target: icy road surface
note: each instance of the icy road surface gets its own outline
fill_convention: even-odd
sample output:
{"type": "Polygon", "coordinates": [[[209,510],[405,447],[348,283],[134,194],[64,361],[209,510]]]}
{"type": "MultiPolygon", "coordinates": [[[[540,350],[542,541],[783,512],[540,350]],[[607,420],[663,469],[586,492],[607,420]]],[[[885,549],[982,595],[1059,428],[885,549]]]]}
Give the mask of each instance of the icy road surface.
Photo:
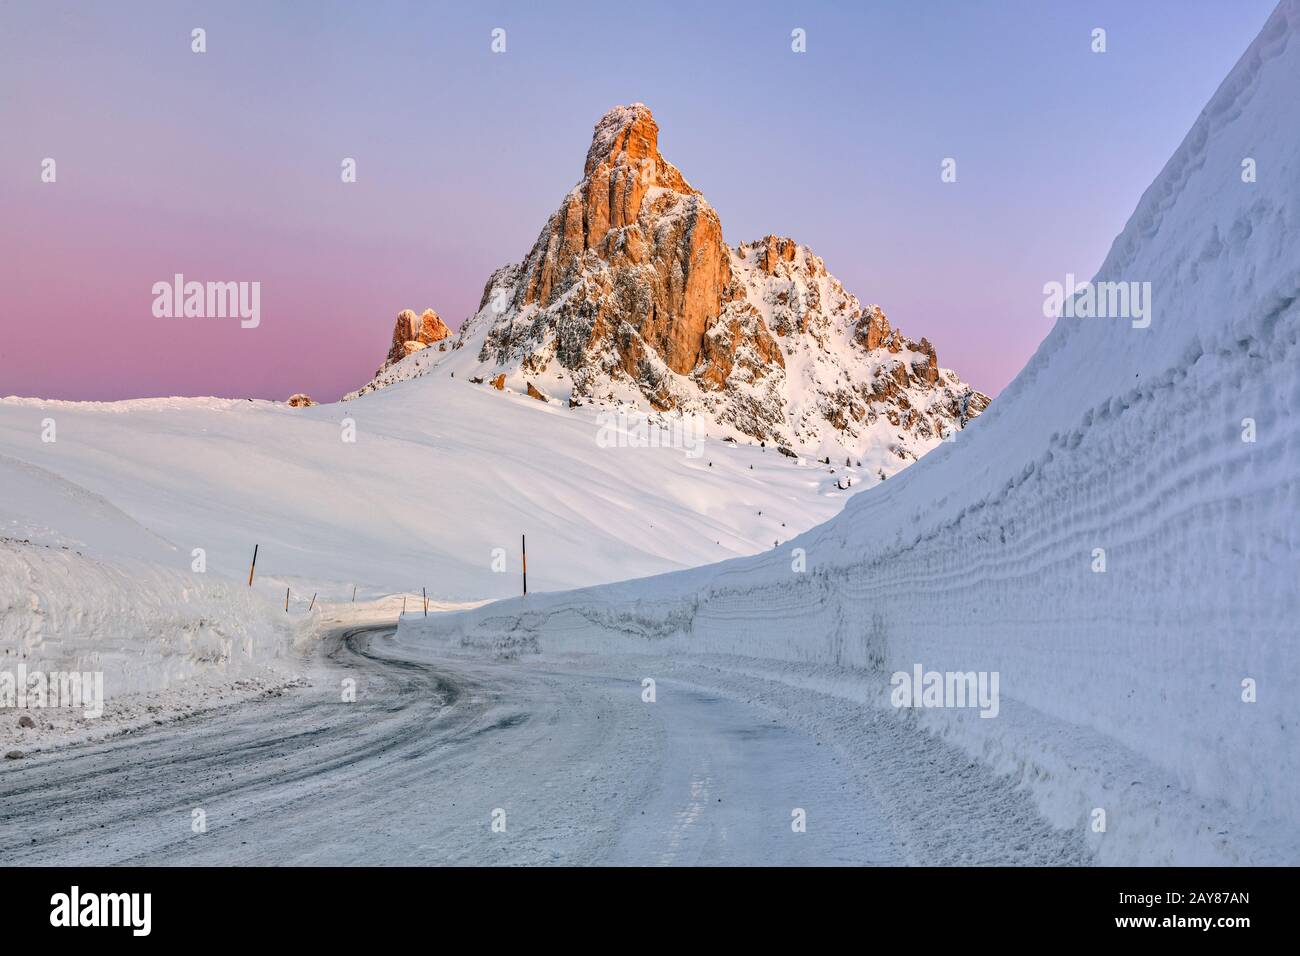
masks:
{"type": "Polygon", "coordinates": [[[417,645],[397,644],[393,627],[349,627],[329,633],[313,687],[97,742],[0,764],[0,862],[15,864],[890,864],[925,862],[1081,862],[1083,853],[1072,837],[1044,826],[1023,795],[920,732],[807,703],[817,695],[770,688],[761,678],[724,668],[665,664],[652,703],[644,702],[638,663],[499,662],[434,656],[417,645]],[[346,678],[356,680],[356,702],[342,701],[346,678]],[[795,832],[796,809],[806,818],[806,832],[795,832]]]}

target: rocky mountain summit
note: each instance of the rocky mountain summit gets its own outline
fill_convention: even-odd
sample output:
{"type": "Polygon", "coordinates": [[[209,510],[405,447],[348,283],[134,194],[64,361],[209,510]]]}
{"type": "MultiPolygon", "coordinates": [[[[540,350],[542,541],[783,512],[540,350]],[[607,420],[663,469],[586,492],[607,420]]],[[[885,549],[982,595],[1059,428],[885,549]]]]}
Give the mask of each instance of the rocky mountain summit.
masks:
{"type": "MultiPolygon", "coordinates": [[[[597,123],[580,180],[549,219],[523,262],[499,269],[488,279],[478,312],[464,323],[451,348],[465,378],[579,403],[633,404],[657,415],[700,416],[717,436],[769,442],[822,455],[884,448],[901,463],[912,459],[983,411],[989,399],[940,366],[932,343],[907,339],[876,305],[864,305],[830,274],[820,258],[788,237],[770,236],[732,248],[725,243],[717,213],[658,150],[658,125],[647,106],[636,104],[612,109],[597,123]]],[[[387,364],[359,394],[436,369],[451,358],[423,353],[426,327],[403,326],[400,316],[387,364]]]]}
{"type": "Polygon", "coordinates": [[[398,315],[392,337],[390,349],[384,363],[376,372],[377,378],[383,375],[385,371],[408,356],[451,337],[451,330],[432,308],[425,310],[422,315],[417,317],[414,311],[409,309],[402,310],[398,315]]]}

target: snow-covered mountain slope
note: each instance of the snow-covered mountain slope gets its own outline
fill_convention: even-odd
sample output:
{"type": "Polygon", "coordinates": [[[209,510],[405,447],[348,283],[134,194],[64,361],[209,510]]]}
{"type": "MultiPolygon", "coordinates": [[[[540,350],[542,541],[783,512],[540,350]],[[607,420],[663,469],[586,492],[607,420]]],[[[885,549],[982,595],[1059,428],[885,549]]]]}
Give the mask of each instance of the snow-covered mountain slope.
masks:
{"type": "Polygon", "coordinates": [[[880,479],[856,468],[795,461],[768,449],[726,443],[715,436],[668,434],[654,448],[607,439],[620,426],[637,438],[636,419],[602,421],[594,408],[566,409],[472,384],[466,377],[440,373],[347,403],[294,408],[278,403],[213,399],[149,399],[105,404],[0,399],[0,453],[63,479],[119,517],[126,527],[101,531],[94,523],[108,521],[63,506],[36,507],[50,487],[28,469],[6,484],[0,520],[24,521],[1,533],[30,538],[36,525],[51,528],[51,541],[76,546],[90,554],[141,557],[189,573],[193,548],[205,548],[208,574],[244,579],[255,543],[260,546],[256,583],[276,581],[267,598],[282,601],[285,583],[292,584],[294,608],[313,592],[349,600],[353,583],[364,593],[427,589],[436,599],[460,601],[508,596],[520,590],[520,535],[528,534],[530,590],[565,588],[685,567],[772,547],[838,511],[851,493],[880,479]],[[57,425],[56,442],[41,441],[46,419],[57,425]]]}
{"type": "Polygon", "coordinates": [[[582,177],[547,223],[525,261],[496,271],[485,287],[479,311],[464,323],[451,349],[400,345],[411,322],[400,317],[389,359],[359,395],[444,368],[569,404],[633,405],[664,418],[686,416],[713,434],[785,446],[817,457],[871,459],[885,475],[894,474],[985,409],[989,399],[937,364],[935,349],[925,338],[916,344],[891,327],[879,306],[864,306],[827,271],[821,259],[792,240],[775,236],[729,249],[714,209],[658,151],[658,127],[648,107],[636,104],[614,108],[597,123],[582,177]]]}
{"type": "MultiPolygon", "coordinates": [[[[698,565],[770,548],[837,512],[850,493],[884,480],[980,411],[986,400],[940,368],[928,343],[914,344],[890,328],[879,309],[861,307],[807,250],[776,238],[730,251],[709,205],[659,156],[649,110],[630,108],[601,123],[583,180],[525,265],[497,272],[480,309],[454,339],[435,312],[401,312],[376,383],[344,406],[203,399],[154,399],[106,404],[0,400],[0,454],[15,459],[14,479],[6,490],[24,539],[36,531],[82,550],[60,553],[59,562],[140,560],[117,580],[151,609],[191,600],[189,580],[225,587],[230,603],[203,612],[264,639],[262,610],[280,608],[288,587],[290,613],[301,613],[314,596],[347,600],[357,585],[362,594],[426,591],[437,602],[464,603],[518,593],[521,536],[528,535],[531,589],[569,588],[698,565]],[[553,364],[539,356],[583,327],[577,298],[628,284],[662,304],[654,323],[626,336],[630,314],[605,297],[598,306],[607,330],[573,346],[581,361],[553,364]],[[673,366],[648,415],[644,374],[617,375],[598,353],[612,342],[623,362],[640,347],[647,367],[673,366]],[[558,238],[573,227],[578,203],[587,235],[608,241],[577,256],[558,238]],[[258,546],[257,608],[237,589],[258,546]],[[46,507],[53,487],[104,510],[46,507]],[[630,247],[649,236],[659,247],[636,267],[630,247]],[[836,455],[822,464],[800,458],[788,444],[836,455]],[[196,548],[203,552],[206,571],[190,571],[196,548]],[[531,321],[545,327],[539,340],[521,330],[531,321]],[[57,428],[57,440],[44,441],[47,421],[57,428]],[[28,465],[55,479],[46,488],[28,465]]],[[[59,647],[102,647],[113,602],[84,595],[105,613],[99,631],[80,627],[76,597],[27,582],[50,554],[23,546],[6,558],[11,617],[5,649],[24,656],[59,647]]],[[[122,626],[154,633],[154,617],[143,623],[122,606],[122,626]]]]}
{"type": "Polygon", "coordinates": [[[346,404],[292,408],[278,403],[206,399],[151,399],[106,404],[0,399],[0,670],[21,660],[30,668],[104,671],[107,695],[160,690],[201,675],[238,679],[291,664],[288,647],[324,603],[405,591],[454,604],[519,593],[521,535],[527,534],[530,590],[570,587],[701,564],[770,547],[838,511],[851,493],[880,479],[861,469],[794,461],[774,451],[691,435],[689,447],[638,447],[601,440],[619,423],[636,437],[636,420],[601,424],[594,409],[563,409],[440,374],[346,404]],[[254,588],[245,586],[254,544],[259,547],[254,588]],[[56,427],[54,442],[42,441],[48,421],[56,427]],[[195,571],[196,549],[202,549],[203,571],[195,571]]]}
{"type": "Polygon", "coordinates": [[[1154,306],[1148,328],[1124,318],[1061,318],[1020,376],[972,426],[885,485],[853,499],[842,514],[773,551],[705,568],[565,594],[532,595],[429,622],[407,621],[407,634],[490,648],[728,654],[780,659],[786,667],[843,667],[861,674],[887,707],[893,671],[999,672],[1002,708],[994,720],[961,709],[905,711],[1031,786],[1051,820],[1084,833],[1101,860],[1112,862],[1300,862],[1300,417],[1300,0],[1283,0],[1144,196],[1098,272],[1098,281],[1151,282],[1154,306]],[[1257,182],[1242,181],[1243,160],[1257,164],[1257,182]],[[1106,832],[1093,832],[1098,808],[1106,813],[1106,832]]]}

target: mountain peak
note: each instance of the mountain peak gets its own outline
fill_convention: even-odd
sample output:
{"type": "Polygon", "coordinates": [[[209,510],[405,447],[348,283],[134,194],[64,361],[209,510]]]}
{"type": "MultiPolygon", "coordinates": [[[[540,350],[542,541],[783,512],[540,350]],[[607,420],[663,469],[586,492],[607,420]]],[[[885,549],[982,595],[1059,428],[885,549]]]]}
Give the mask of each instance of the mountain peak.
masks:
{"type": "Polygon", "coordinates": [[[597,166],[625,155],[629,165],[646,158],[659,159],[658,144],[658,126],[649,108],[639,102],[631,105],[614,107],[605,114],[595,126],[584,169],[584,178],[589,176],[597,166]]]}
{"type": "MultiPolygon", "coordinates": [[[[612,108],[596,124],[580,182],[569,191],[522,263],[498,270],[489,280],[478,313],[463,325],[452,352],[471,346],[478,361],[460,377],[470,381],[492,381],[521,393],[540,390],[575,403],[628,402],[714,421],[722,434],[875,460],[879,470],[892,472],[979,413],[989,401],[939,364],[928,339],[916,344],[891,326],[878,306],[864,306],[828,273],[821,259],[791,238],[773,235],[729,249],[715,210],[659,152],[657,124],[648,106],[638,103],[612,108]]],[[[405,359],[366,389],[420,374],[441,359],[428,356],[405,359]]]]}
{"type": "Polygon", "coordinates": [[[674,166],[663,158],[658,147],[659,128],[650,109],[641,102],[612,108],[596,124],[584,166],[583,181],[578,188],[594,181],[603,185],[607,182],[618,185],[620,181],[635,180],[643,191],[650,187],[659,187],[686,194],[696,193],[674,166]]]}

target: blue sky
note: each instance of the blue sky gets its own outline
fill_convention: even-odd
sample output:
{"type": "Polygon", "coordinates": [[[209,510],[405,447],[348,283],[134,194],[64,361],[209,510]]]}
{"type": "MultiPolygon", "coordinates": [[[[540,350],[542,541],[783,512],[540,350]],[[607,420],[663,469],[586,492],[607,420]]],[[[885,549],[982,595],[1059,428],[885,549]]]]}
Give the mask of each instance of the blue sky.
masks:
{"type": "Polygon", "coordinates": [[[716,207],[731,244],[776,232],[810,245],[863,301],[878,303],[909,336],[931,338],[942,363],[993,394],[1011,379],[1046,333],[1042,284],[1094,271],[1141,195],[1272,10],[1269,0],[917,2],[843,4],[733,3],[606,4],[260,3],[5,4],[0,10],[0,77],[6,133],[0,148],[0,196],[12,217],[0,243],[6,346],[0,350],[0,392],[74,398],[210,393],[280,398],[300,389],[328,399],[364,381],[381,359],[398,309],[435,307],[453,327],[476,308],[486,278],[497,265],[521,259],[580,172],[594,122],[612,105],[642,100],[656,112],[663,152],[716,207]],[[173,352],[163,364],[143,346],[160,334],[148,315],[151,282],[182,271],[264,282],[263,327],[256,336],[205,323],[166,326],[173,352]],[[19,319],[32,313],[59,316],[72,352],[48,363],[48,330],[19,319]],[[358,159],[358,183],[339,184],[341,158],[358,159]],[[39,163],[57,157],[59,184],[39,183],[39,163]],[[206,28],[208,53],[190,52],[190,29],[206,28]],[[957,183],[940,182],[943,158],[957,159],[957,183]],[[490,52],[491,30],[506,29],[506,53],[490,52]],[[1107,53],[1091,52],[1091,31],[1107,30],[1107,53]],[[791,52],[792,29],[806,30],[807,53],[791,52]]]}

